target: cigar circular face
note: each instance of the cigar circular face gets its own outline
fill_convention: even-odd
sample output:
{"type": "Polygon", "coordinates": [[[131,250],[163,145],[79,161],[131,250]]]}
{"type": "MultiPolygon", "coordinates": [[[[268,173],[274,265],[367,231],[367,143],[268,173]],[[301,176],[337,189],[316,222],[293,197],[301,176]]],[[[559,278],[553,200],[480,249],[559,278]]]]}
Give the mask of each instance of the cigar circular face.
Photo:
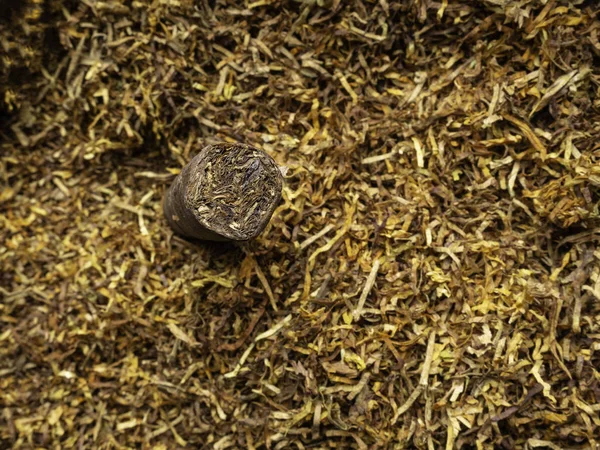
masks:
{"type": "Polygon", "coordinates": [[[205,228],[230,240],[241,241],[249,240],[260,234],[268,222],[281,197],[282,183],[282,175],[279,168],[273,159],[262,150],[243,144],[220,144],[206,147],[202,152],[203,156],[195,170],[186,197],[188,208],[192,209],[197,219],[205,228]]]}

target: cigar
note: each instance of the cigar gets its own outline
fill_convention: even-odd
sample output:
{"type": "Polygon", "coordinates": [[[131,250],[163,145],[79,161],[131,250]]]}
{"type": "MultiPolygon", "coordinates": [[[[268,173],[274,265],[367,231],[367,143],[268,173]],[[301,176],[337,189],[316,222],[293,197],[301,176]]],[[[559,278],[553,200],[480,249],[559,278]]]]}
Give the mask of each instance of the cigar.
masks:
{"type": "Polygon", "coordinates": [[[163,208],[166,219],[175,233],[187,238],[215,241],[247,241],[256,237],[264,230],[280,200],[283,182],[283,177],[280,169],[274,160],[265,152],[249,145],[221,143],[204,147],[182,170],[168,190],[164,199],[163,208]]]}

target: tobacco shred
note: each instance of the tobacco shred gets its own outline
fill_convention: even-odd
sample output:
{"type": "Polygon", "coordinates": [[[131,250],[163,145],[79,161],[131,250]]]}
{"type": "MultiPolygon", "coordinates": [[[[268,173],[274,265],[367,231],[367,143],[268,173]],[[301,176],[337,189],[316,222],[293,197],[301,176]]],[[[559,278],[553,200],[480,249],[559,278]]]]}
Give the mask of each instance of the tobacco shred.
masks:
{"type": "Polygon", "coordinates": [[[0,31],[0,448],[209,448],[213,449],[356,448],[598,448],[600,432],[600,227],[600,24],[596,2],[559,0],[253,1],[28,1],[13,9],[0,31]],[[162,214],[161,200],[178,173],[204,146],[222,142],[248,144],[264,150],[287,169],[281,201],[264,233],[244,246],[188,242],[174,235],[162,214]]]}

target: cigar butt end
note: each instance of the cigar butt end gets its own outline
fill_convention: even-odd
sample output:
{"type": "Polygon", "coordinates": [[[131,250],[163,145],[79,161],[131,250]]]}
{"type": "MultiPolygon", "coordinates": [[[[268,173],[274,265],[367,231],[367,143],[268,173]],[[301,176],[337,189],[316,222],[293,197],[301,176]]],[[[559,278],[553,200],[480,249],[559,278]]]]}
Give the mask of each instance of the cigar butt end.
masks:
{"type": "Polygon", "coordinates": [[[163,205],[164,214],[171,228],[179,235],[190,238],[217,241],[247,241],[256,237],[264,230],[280,200],[283,183],[282,172],[274,160],[262,150],[245,144],[228,144],[224,143],[206,146],[187,164],[176,178],[166,194],[163,205]]]}

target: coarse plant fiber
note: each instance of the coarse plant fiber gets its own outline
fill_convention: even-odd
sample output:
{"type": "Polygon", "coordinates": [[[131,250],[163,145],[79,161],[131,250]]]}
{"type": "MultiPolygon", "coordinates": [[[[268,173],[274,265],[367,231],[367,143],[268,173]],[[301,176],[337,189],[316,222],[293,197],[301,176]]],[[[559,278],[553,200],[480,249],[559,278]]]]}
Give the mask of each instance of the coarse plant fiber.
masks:
{"type": "Polygon", "coordinates": [[[0,448],[169,449],[454,449],[598,449],[600,432],[600,264],[598,214],[600,175],[600,19],[596,0],[428,0],[194,1],[36,0],[22,3],[0,29],[0,448]],[[174,236],[163,216],[160,202],[176,175],[203,147],[220,142],[243,143],[262,149],[287,169],[281,203],[263,234],[244,246],[189,242],[174,236]]]}

